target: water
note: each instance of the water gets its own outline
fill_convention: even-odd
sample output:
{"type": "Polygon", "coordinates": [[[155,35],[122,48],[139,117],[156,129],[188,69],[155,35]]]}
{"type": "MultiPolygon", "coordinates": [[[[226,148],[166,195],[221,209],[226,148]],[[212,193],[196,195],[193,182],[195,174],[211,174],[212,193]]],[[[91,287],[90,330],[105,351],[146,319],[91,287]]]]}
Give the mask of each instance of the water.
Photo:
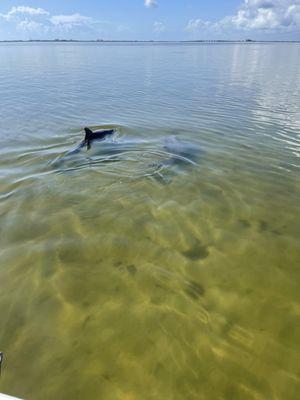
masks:
{"type": "Polygon", "coordinates": [[[298,398],[300,390],[300,330],[299,251],[300,61],[300,44],[147,45],[109,44],[35,44],[0,44],[0,213],[1,217],[0,306],[0,351],[4,352],[0,391],[32,400],[108,399],[226,399],[293,400],[298,398]],[[117,128],[116,134],[109,141],[94,143],[91,149],[68,155],[82,140],[84,126],[117,128]]]}

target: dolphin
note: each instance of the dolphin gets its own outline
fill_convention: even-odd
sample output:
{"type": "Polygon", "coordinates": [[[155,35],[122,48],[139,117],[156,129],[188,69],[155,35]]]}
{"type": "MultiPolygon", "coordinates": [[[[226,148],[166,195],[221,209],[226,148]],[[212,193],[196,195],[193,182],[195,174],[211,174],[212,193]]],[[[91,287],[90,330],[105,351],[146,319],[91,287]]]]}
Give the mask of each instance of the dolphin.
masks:
{"type": "Polygon", "coordinates": [[[104,163],[122,162],[122,166],[116,166],[116,171],[124,167],[125,170],[135,165],[139,168],[145,170],[148,176],[159,177],[165,184],[172,175],[180,173],[190,166],[197,166],[200,157],[203,150],[196,144],[185,140],[177,135],[161,136],[157,138],[150,137],[146,139],[142,137],[124,137],[117,135],[112,141],[108,138],[118,131],[118,128],[93,130],[88,127],[84,128],[85,135],[82,141],[74,148],[56,158],[51,164],[57,166],[64,164],[66,170],[70,170],[87,165],[104,165],[104,163]],[[94,141],[102,141],[101,145],[91,146],[94,141]],[[92,147],[91,151],[88,150],[92,147]]]}
{"type": "Polygon", "coordinates": [[[81,152],[81,151],[85,146],[88,151],[91,147],[91,143],[94,141],[100,141],[104,140],[107,136],[113,135],[116,131],[116,129],[103,129],[92,131],[90,128],[86,127],[84,128],[85,134],[85,136],[83,140],[74,148],[68,151],[63,155],[58,156],[53,162],[50,163],[53,165],[57,165],[69,159],[70,159],[70,157],[75,155],[81,152]]]}
{"type": "Polygon", "coordinates": [[[84,129],[85,133],[85,137],[75,149],[69,150],[66,154],[66,156],[72,155],[78,153],[85,145],[88,151],[91,147],[91,142],[97,140],[101,141],[105,139],[105,137],[113,134],[117,131],[115,129],[103,130],[104,129],[93,131],[86,127],[84,129]]]}
{"type": "Polygon", "coordinates": [[[106,136],[111,135],[114,133],[115,133],[115,129],[105,130],[99,130],[93,131],[90,129],[86,127],[84,129],[85,133],[85,137],[80,146],[81,147],[87,146],[87,149],[90,149],[91,145],[91,142],[95,140],[101,140],[105,139],[106,136]]]}

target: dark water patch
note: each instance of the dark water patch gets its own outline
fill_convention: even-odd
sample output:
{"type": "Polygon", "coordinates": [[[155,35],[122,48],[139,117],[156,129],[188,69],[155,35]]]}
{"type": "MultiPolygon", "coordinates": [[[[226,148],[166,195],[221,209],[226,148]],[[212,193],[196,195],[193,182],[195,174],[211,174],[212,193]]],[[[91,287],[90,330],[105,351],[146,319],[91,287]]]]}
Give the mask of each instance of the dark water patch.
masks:
{"type": "Polygon", "coordinates": [[[129,265],[126,268],[129,275],[134,276],[136,275],[137,271],[137,269],[135,265],[133,264],[129,265]]]}
{"type": "Polygon", "coordinates": [[[258,221],[258,231],[261,233],[270,233],[276,236],[282,236],[283,234],[280,230],[272,228],[274,227],[270,225],[270,224],[263,220],[259,220],[261,221],[258,221]]]}
{"type": "Polygon", "coordinates": [[[111,375],[108,373],[104,373],[100,376],[106,381],[111,381],[112,379],[112,375],[111,375]]]}
{"type": "Polygon", "coordinates": [[[266,221],[262,220],[260,220],[259,223],[259,231],[261,232],[265,232],[270,230],[269,225],[266,221]]]}
{"type": "Polygon", "coordinates": [[[85,329],[87,325],[91,322],[93,318],[92,315],[87,315],[89,316],[86,316],[82,324],[82,328],[85,329]]]}
{"type": "Polygon", "coordinates": [[[189,249],[186,251],[182,252],[183,255],[189,259],[193,261],[205,259],[209,256],[209,253],[208,246],[204,245],[201,241],[197,240],[193,246],[189,249]]]}
{"type": "Polygon", "coordinates": [[[203,286],[199,283],[195,281],[189,280],[191,281],[187,281],[185,291],[191,298],[196,299],[205,295],[205,290],[203,286]]]}
{"type": "Polygon", "coordinates": [[[251,226],[250,222],[247,220],[243,219],[239,219],[238,221],[241,227],[246,228],[250,228],[251,226]]]}
{"type": "Polygon", "coordinates": [[[123,273],[126,272],[131,276],[133,277],[136,275],[137,271],[137,269],[135,265],[134,264],[130,264],[125,266],[123,262],[119,261],[117,261],[113,263],[114,268],[115,268],[119,271],[123,273]]]}
{"type": "Polygon", "coordinates": [[[273,234],[277,236],[281,236],[284,234],[282,232],[276,229],[275,229],[271,231],[272,233],[273,234]]]}
{"type": "Polygon", "coordinates": [[[121,261],[115,261],[113,264],[114,267],[118,269],[121,269],[123,264],[121,261]]]}

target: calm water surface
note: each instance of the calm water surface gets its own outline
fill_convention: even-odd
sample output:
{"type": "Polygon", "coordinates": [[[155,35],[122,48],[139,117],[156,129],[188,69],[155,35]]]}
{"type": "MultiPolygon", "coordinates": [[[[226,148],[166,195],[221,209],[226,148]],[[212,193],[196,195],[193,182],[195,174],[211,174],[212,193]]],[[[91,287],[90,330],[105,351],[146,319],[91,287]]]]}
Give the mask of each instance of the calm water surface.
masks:
{"type": "Polygon", "coordinates": [[[65,44],[0,44],[0,67],[0,351],[4,352],[0,391],[31,400],[119,399],[208,400],[297,400],[300,392],[300,246],[300,184],[299,173],[300,141],[300,44],[169,45],[65,44]],[[94,127],[114,127],[118,130],[111,140],[94,144],[91,149],[65,155],[83,139],[82,128],[87,125],[94,127]]]}

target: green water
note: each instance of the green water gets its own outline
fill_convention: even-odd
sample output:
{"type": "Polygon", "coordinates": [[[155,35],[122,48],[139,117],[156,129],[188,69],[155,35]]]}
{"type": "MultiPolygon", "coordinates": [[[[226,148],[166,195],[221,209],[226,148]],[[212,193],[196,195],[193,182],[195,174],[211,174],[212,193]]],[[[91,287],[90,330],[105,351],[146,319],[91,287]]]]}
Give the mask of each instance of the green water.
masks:
{"type": "Polygon", "coordinates": [[[299,167],[300,145],[300,46],[296,44],[260,45],[141,45],[31,44],[32,45],[0,45],[0,191],[0,349],[4,354],[0,384],[0,391],[29,400],[112,399],[217,400],[297,400],[300,392],[300,291],[299,208],[300,190],[299,167]],[[70,157],[64,155],[82,141],[84,125],[116,127],[117,132],[111,141],[101,142],[70,157]]]}

